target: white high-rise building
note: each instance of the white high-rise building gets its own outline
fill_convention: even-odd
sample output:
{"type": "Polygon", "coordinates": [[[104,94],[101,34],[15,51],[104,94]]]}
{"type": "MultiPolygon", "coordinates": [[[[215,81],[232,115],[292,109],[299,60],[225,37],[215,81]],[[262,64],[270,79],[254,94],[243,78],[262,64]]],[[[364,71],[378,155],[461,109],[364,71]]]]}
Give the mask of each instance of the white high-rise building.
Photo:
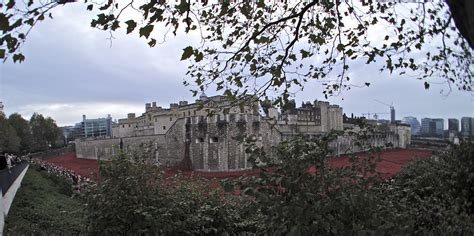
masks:
{"type": "Polygon", "coordinates": [[[408,116],[403,118],[402,121],[403,124],[407,124],[410,125],[411,129],[411,134],[414,135],[418,135],[420,133],[421,127],[420,123],[417,119],[417,118],[412,116],[408,116]]]}

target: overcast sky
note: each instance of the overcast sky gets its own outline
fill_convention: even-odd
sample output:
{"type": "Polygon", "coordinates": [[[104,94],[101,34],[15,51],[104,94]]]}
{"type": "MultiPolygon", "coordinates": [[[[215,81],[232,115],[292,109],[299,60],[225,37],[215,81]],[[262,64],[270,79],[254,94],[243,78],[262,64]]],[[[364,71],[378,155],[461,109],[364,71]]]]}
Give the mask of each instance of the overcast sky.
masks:
{"type": "MultiPolygon", "coordinates": [[[[108,34],[90,27],[91,15],[80,2],[54,9],[54,18],[38,25],[31,33],[22,51],[27,57],[26,61],[20,64],[13,64],[10,59],[4,64],[0,64],[0,101],[4,102],[6,115],[17,112],[28,119],[35,111],[55,119],[60,126],[73,124],[80,121],[83,113],[90,118],[104,117],[109,113],[114,118],[123,118],[129,112],[144,113],[144,103],[154,101],[163,106],[181,100],[195,100],[188,88],[183,86],[187,64],[180,61],[182,48],[190,44],[190,36],[169,37],[166,43],[150,48],[143,39],[118,32],[111,47],[108,34]]],[[[351,68],[351,76],[360,82],[367,81],[372,82],[369,88],[353,88],[329,99],[330,102],[342,106],[345,113],[358,115],[369,112],[389,112],[389,108],[373,100],[375,99],[395,105],[397,120],[406,116],[442,118],[460,118],[464,116],[474,117],[474,95],[470,93],[454,90],[448,95],[443,94],[449,89],[446,84],[432,84],[430,90],[425,90],[422,82],[414,79],[402,78],[379,72],[376,67],[363,67],[351,68]]],[[[321,85],[312,83],[306,85],[304,90],[296,95],[297,104],[307,100],[324,100],[321,85]]],[[[379,117],[389,119],[389,114],[384,114],[379,117]]],[[[208,92],[209,96],[217,93],[208,92]]]]}

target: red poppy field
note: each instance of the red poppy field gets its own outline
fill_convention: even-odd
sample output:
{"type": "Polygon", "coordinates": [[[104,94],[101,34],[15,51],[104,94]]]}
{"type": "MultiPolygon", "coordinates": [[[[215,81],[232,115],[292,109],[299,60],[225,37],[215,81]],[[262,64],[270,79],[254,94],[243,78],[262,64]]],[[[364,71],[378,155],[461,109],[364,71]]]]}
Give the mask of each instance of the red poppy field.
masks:
{"type": "MultiPolygon", "coordinates": [[[[380,153],[380,162],[376,165],[376,170],[382,177],[387,178],[393,177],[395,175],[401,170],[402,166],[406,164],[413,158],[426,159],[432,155],[431,151],[414,149],[393,149],[389,150],[385,150],[380,153]]],[[[69,153],[62,155],[48,158],[46,161],[53,164],[70,170],[80,175],[94,179],[95,176],[98,171],[98,164],[96,160],[84,159],[76,158],[75,153],[69,153]]],[[[185,176],[196,176],[211,179],[215,178],[219,179],[228,178],[235,178],[244,175],[254,175],[258,173],[258,171],[252,170],[239,171],[219,172],[186,171],[173,170],[166,170],[166,176],[174,175],[178,172],[185,176]]],[[[331,164],[335,167],[342,167],[350,165],[349,156],[342,156],[331,159],[331,164]]],[[[365,154],[358,154],[364,157],[365,154]]],[[[314,168],[308,171],[314,171],[314,168]]]]}

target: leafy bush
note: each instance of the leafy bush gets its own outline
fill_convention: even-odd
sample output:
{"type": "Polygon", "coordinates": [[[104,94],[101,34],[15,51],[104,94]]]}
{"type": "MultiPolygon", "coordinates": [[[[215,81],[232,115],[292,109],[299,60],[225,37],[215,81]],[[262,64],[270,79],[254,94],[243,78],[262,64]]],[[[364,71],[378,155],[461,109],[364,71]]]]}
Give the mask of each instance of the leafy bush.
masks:
{"type": "Polygon", "coordinates": [[[464,143],[433,159],[413,161],[397,177],[390,181],[381,180],[374,171],[378,158],[376,152],[361,157],[353,155],[350,166],[337,168],[329,166],[329,159],[332,155],[328,147],[337,134],[331,134],[316,138],[297,137],[283,142],[276,150],[276,158],[271,161],[263,149],[249,146],[250,160],[259,166],[261,172],[258,176],[244,177],[224,183],[223,188],[230,191],[237,187],[242,196],[236,196],[214,189],[208,181],[178,176],[165,178],[158,168],[144,163],[137,155],[121,156],[101,166],[101,182],[89,188],[85,194],[88,230],[92,234],[247,234],[306,235],[320,234],[324,235],[385,234],[403,235],[408,234],[474,234],[473,204],[474,176],[474,144],[464,143]]]}
{"type": "Polygon", "coordinates": [[[394,211],[396,217],[395,221],[400,221],[411,233],[422,234],[474,234],[474,154],[474,145],[471,143],[463,143],[458,146],[452,146],[450,150],[433,159],[415,161],[402,170],[400,174],[396,176],[391,184],[380,186],[381,192],[379,193],[384,199],[384,203],[394,211]]]}
{"type": "MultiPolygon", "coordinates": [[[[276,165],[271,167],[263,165],[261,174],[257,177],[241,179],[237,184],[245,194],[255,199],[251,208],[256,209],[262,213],[265,227],[261,233],[268,234],[294,234],[298,235],[317,234],[335,234],[342,235],[365,234],[395,234],[399,235],[410,234],[474,234],[473,206],[474,174],[474,145],[467,143],[455,147],[438,158],[414,161],[391,182],[386,182],[380,179],[373,173],[377,157],[376,152],[367,158],[351,157],[352,165],[344,168],[332,168],[328,163],[331,154],[328,150],[328,144],[336,137],[329,135],[316,139],[300,137],[283,142],[277,149],[276,165]],[[315,172],[307,171],[313,166],[317,168],[315,172]]],[[[266,160],[265,154],[261,149],[252,148],[253,160],[266,160]]]]}
{"type": "Polygon", "coordinates": [[[180,177],[164,178],[156,167],[132,161],[122,155],[101,166],[101,181],[96,185],[90,186],[84,194],[87,212],[86,217],[89,226],[88,231],[93,234],[148,234],[222,234],[226,232],[255,231],[246,219],[241,218],[239,206],[241,200],[231,196],[224,197],[220,191],[213,190],[209,184],[198,180],[184,180],[180,177]]]}
{"type": "MultiPolygon", "coordinates": [[[[262,170],[260,176],[251,178],[243,178],[236,184],[242,189],[243,193],[254,198],[252,208],[261,211],[265,227],[261,233],[282,235],[289,234],[303,235],[314,234],[351,234],[365,232],[370,232],[374,233],[378,230],[388,230],[389,226],[383,226],[385,219],[389,218],[390,211],[381,210],[377,204],[380,200],[379,196],[370,191],[370,186],[378,183],[374,171],[376,155],[371,155],[367,158],[363,159],[352,158],[352,165],[344,168],[334,168],[329,165],[329,159],[332,155],[329,149],[329,144],[336,138],[336,134],[331,134],[318,138],[311,139],[301,136],[284,142],[276,149],[277,157],[271,166],[261,164],[262,170]],[[309,170],[315,167],[315,171],[309,170]]],[[[262,150],[253,147],[251,160],[268,160],[262,150]]]]}

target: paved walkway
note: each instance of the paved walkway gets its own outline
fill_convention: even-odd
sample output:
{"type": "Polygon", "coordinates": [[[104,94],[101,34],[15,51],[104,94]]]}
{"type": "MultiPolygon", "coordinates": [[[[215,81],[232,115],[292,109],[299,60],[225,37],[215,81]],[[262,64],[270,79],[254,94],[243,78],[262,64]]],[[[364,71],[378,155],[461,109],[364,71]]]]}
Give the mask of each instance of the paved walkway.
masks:
{"type": "Polygon", "coordinates": [[[17,178],[10,187],[5,195],[2,195],[2,193],[0,190],[0,198],[2,201],[0,204],[0,236],[4,235],[3,234],[4,225],[6,216],[7,216],[11,206],[14,198],[17,192],[21,185],[21,183],[28,169],[28,165],[26,167],[17,178]]]}

